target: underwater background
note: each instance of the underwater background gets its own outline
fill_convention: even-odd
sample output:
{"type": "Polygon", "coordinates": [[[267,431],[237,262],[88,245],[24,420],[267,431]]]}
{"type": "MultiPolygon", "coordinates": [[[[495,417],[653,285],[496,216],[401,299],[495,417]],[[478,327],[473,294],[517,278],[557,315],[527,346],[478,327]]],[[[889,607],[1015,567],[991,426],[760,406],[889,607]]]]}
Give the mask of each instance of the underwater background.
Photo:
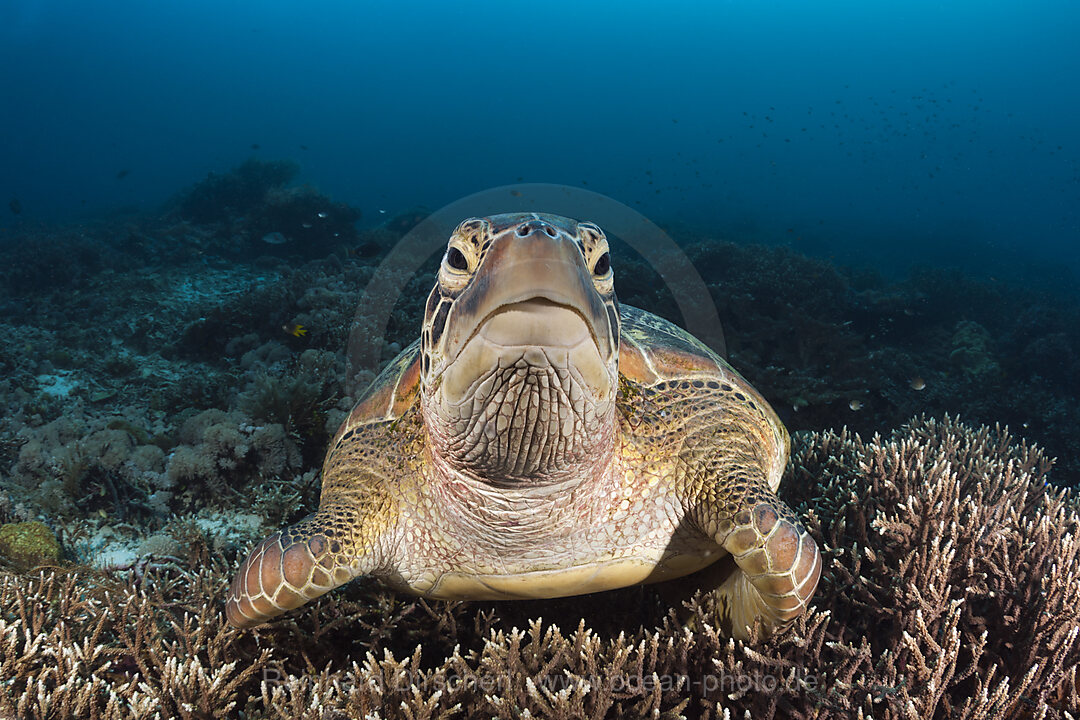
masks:
{"type": "MultiPolygon", "coordinates": [[[[0,15],[0,717],[347,717],[374,711],[490,716],[635,717],[647,711],[704,718],[752,710],[754,717],[1077,717],[1080,658],[1080,527],[1073,493],[1080,484],[1080,57],[1080,6],[1066,1],[1000,2],[347,3],[7,1],[0,15]],[[383,364],[416,338],[439,256],[418,257],[400,295],[376,298],[394,308],[384,333],[357,333],[373,310],[361,302],[393,248],[449,204],[478,193],[510,210],[557,187],[603,195],[658,224],[699,274],[722,323],[728,361],[766,397],[793,435],[794,457],[780,495],[803,515],[828,560],[814,611],[756,656],[709,633],[708,614],[695,606],[701,632],[686,632],[649,588],[557,602],[424,604],[358,581],[255,634],[228,629],[221,617],[226,582],[254,541],[316,509],[325,447],[375,369],[356,366],[356,342],[383,364]],[[712,671],[812,674],[823,684],[731,693],[682,687],[538,700],[523,678],[557,674],[580,658],[569,674],[662,672],[694,678],[712,671]],[[366,692],[395,673],[494,673],[498,667],[516,682],[503,694],[366,692]],[[58,670],[56,658],[89,637],[97,650],[58,670]],[[44,638],[32,649],[19,644],[25,626],[44,638]],[[953,497],[966,515],[940,514],[953,497]],[[44,686],[55,706],[31,702],[44,686]]],[[[628,238],[613,237],[612,263],[619,300],[687,325],[677,297],[628,238]]]]}
{"type": "Polygon", "coordinates": [[[13,0],[0,7],[1,189],[21,201],[25,222],[71,218],[110,209],[151,209],[210,170],[228,169],[253,154],[300,161],[301,180],[361,209],[368,218],[418,205],[436,208],[470,192],[518,181],[582,184],[633,205],[655,220],[681,219],[750,241],[786,243],[801,251],[901,269],[917,264],[1075,273],[1080,209],[1080,99],[1074,87],[1080,64],[1075,44],[1080,12],[1071,2],[838,2],[504,3],[187,2],[163,6],[130,0],[97,4],[13,0]]]}

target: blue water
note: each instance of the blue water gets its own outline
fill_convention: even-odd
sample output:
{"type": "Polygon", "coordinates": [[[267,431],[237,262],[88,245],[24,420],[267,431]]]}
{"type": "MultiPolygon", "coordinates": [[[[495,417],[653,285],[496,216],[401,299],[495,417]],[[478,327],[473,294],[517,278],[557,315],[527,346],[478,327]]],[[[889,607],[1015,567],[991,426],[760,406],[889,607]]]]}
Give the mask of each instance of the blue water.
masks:
{"type": "Polygon", "coordinates": [[[1029,2],[611,2],[317,3],[111,0],[102,3],[8,0],[0,4],[0,194],[18,199],[22,214],[9,213],[5,196],[0,225],[70,220],[123,208],[153,209],[211,171],[225,171],[251,156],[295,159],[302,165],[302,180],[364,211],[366,220],[418,204],[434,208],[486,187],[522,181],[566,183],[608,194],[659,221],[683,219],[728,239],[788,243],[802,251],[896,270],[918,262],[961,265],[975,272],[1021,267],[1074,274],[1080,266],[1080,67],[1080,6],[1063,0],[1029,2]]]}

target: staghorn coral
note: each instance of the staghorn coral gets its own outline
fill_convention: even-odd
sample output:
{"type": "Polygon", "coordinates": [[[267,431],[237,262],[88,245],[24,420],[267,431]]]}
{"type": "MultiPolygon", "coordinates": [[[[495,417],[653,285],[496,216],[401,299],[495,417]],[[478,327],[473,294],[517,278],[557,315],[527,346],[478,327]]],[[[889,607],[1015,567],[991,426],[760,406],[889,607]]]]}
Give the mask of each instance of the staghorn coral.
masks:
{"type": "Polygon", "coordinates": [[[918,420],[886,441],[877,436],[869,443],[843,433],[814,434],[795,456],[795,487],[816,487],[809,521],[832,559],[820,606],[832,608],[838,646],[864,666],[848,680],[852,693],[835,704],[853,712],[860,694],[898,707],[897,717],[1062,717],[1062,710],[1077,714],[1080,703],[1075,687],[1080,651],[1077,635],[1080,624],[1080,517],[1072,497],[1045,484],[1050,463],[1036,447],[1014,443],[1007,431],[969,428],[954,419],[918,420]]]}
{"type": "Polygon", "coordinates": [[[374,717],[553,718],[721,717],[784,718],[1068,718],[1080,713],[1077,677],[1080,660],[1080,515],[1070,495],[1045,484],[1049,463],[1038,449],[1015,441],[1004,430],[972,429],[950,418],[916,421],[888,437],[864,441],[843,431],[798,436],[786,499],[802,508],[829,561],[812,610],[787,633],[759,645],[726,639],[713,626],[706,602],[691,600],[682,619],[663,603],[660,585],[563,600],[507,603],[431,603],[384,592],[370,583],[355,583],[257,631],[237,632],[226,626],[219,605],[232,565],[193,535],[192,568],[138,563],[125,574],[46,573],[0,576],[0,714],[23,718],[86,717],[294,719],[374,717]]]}
{"type": "MultiPolygon", "coordinates": [[[[89,575],[50,573],[28,578],[9,576],[0,580],[0,675],[6,682],[0,697],[0,716],[24,718],[219,718],[237,705],[237,688],[258,671],[255,665],[241,665],[228,657],[236,639],[213,622],[213,611],[191,596],[184,602],[163,603],[159,592],[142,593],[133,585],[124,586],[89,575]]],[[[193,576],[193,592],[208,591],[213,587],[197,585],[210,575],[193,576]]],[[[264,651],[257,659],[267,659],[270,651],[264,651]]]]}

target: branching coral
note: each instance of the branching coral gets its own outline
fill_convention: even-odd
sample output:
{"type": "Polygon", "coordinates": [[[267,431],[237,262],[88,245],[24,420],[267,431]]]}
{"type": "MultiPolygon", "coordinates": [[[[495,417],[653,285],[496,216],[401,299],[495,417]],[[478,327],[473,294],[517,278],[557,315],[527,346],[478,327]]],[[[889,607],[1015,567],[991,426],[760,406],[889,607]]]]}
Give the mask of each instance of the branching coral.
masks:
{"type": "Polygon", "coordinates": [[[812,609],[788,632],[758,645],[729,640],[716,631],[705,603],[690,601],[688,618],[663,607],[661,585],[556,601],[505,603],[433,603],[383,592],[371,583],[357,582],[257,631],[231,631],[222,618],[220,602],[231,565],[206,546],[194,570],[170,565],[127,576],[57,573],[0,577],[0,714],[23,718],[85,717],[298,719],[373,717],[436,718],[618,718],[661,717],[725,718],[1076,718],[1080,712],[1077,678],[1080,661],[1080,516],[1073,498],[1045,484],[1049,464],[1038,449],[1015,442],[1005,431],[970,428],[950,419],[918,421],[888,437],[865,441],[844,432],[800,436],[787,486],[829,561],[812,609]]]}
{"type": "MultiPolygon", "coordinates": [[[[238,704],[238,688],[258,671],[257,666],[229,659],[236,637],[214,620],[214,611],[193,594],[184,602],[163,602],[161,591],[141,592],[134,586],[119,590],[89,575],[47,573],[29,580],[9,576],[0,581],[0,675],[5,681],[4,692],[0,693],[0,716],[28,718],[219,718],[238,704]]],[[[213,591],[206,573],[189,577],[194,593],[213,591]]],[[[269,658],[268,649],[258,659],[269,658]]]]}
{"type": "MultiPolygon", "coordinates": [[[[1036,447],[1014,446],[1007,432],[985,428],[976,432],[949,418],[942,422],[919,421],[887,441],[877,437],[868,444],[845,433],[812,435],[795,457],[795,485],[815,489],[810,523],[832,557],[819,605],[833,609],[833,631],[846,652],[868,658],[853,686],[903,708],[902,716],[1019,716],[1027,710],[1044,717],[1061,687],[1074,685],[1080,654],[1076,628],[1080,627],[1080,517],[1070,496],[1045,485],[1050,464],[1036,447]]],[[[1069,700],[1052,707],[1076,713],[1080,700],[1073,692],[1069,700]]],[[[838,704],[855,710],[850,696],[838,704]]]]}

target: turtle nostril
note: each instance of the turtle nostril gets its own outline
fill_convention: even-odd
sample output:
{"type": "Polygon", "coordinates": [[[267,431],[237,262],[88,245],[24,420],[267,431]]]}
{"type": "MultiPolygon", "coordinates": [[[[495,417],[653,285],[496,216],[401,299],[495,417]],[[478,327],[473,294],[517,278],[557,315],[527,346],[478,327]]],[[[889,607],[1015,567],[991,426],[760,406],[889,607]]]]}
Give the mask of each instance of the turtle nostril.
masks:
{"type": "Polygon", "coordinates": [[[533,220],[528,222],[523,223],[516,228],[516,234],[520,237],[525,237],[537,231],[541,230],[550,237],[555,238],[558,234],[555,228],[545,222],[537,220],[533,220]]]}

